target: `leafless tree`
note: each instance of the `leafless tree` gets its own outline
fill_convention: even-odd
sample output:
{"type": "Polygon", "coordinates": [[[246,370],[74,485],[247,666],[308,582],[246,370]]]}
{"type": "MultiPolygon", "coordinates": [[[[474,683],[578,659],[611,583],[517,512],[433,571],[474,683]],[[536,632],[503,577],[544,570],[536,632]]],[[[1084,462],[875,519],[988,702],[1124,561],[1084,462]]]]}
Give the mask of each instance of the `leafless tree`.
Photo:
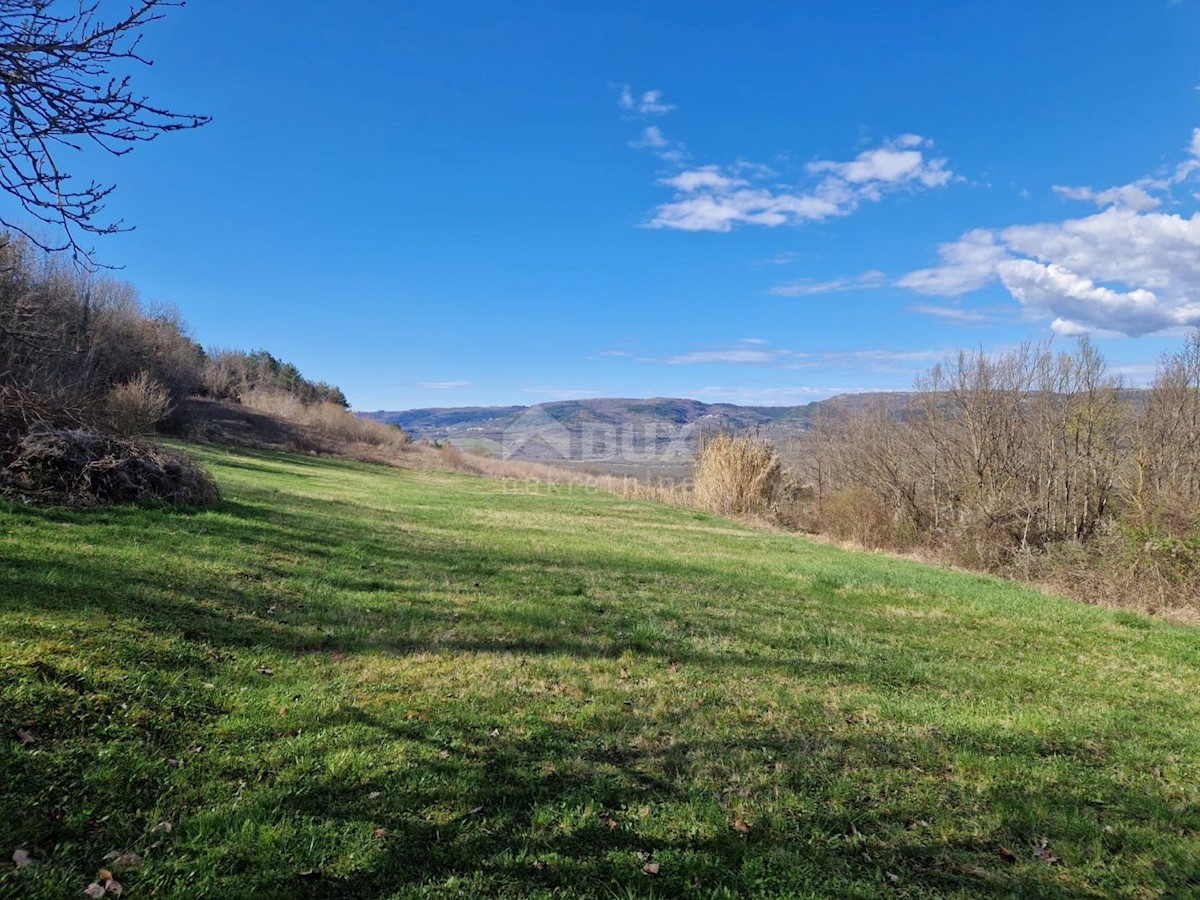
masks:
{"type": "Polygon", "coordinates": [[[136,0],[111,19],[104,18],[103,0],[0,0],[0,185],[34,220],[33,224],[6,213],[0,216],[0,227],[21,234],[44,250],[70,250],[77,262],[93,264],[93,250],[82,243],[86,235],[105,235],[129,229],[121,221],[102,218],[104,206],[115,185],[74,177],[65,167],[69,155],[91,146],[118,157],[164,133],[200,127],[210,121],[207,116],[174,113],[152,102],[133,88],[130,71],[152,62],[139,50],[144,27],[162,18],[165,8],[184,5],[178,0],[136,0]],[[53,234],[48,238],[41,227],[46,226],[53,234]]]}

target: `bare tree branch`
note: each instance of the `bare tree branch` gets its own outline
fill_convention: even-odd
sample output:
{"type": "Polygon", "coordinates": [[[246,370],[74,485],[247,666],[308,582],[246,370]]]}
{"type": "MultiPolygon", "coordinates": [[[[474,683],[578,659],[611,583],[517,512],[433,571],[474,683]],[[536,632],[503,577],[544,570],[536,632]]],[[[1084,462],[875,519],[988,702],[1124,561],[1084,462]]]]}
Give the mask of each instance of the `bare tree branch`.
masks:
{"type": "Polygon", "coordinates": [[[0,189],[12,196],[35,222],[23,223],[0,214],[0,226],[20,234],[46,251],[70,250],[77,262],[94,265],[93,250],[81,243],[85,235],[107,235],[131,229],[121,221],[100,218],[114,185],[77,179],[61,165],[63,156],[93,146],[118,157],[164,133],[197,128],[211,121],[207,116],[173,113],[133,90],[129,68],[153,63],[138,51],[144,27],[162,18],[165,8],[184,5],[180,0],[137,0],[112,22],[101,18],[101,0],[0,0],[0,189]],[[47,226],[55,237],[41,235],[38,223],[47,226]]]}

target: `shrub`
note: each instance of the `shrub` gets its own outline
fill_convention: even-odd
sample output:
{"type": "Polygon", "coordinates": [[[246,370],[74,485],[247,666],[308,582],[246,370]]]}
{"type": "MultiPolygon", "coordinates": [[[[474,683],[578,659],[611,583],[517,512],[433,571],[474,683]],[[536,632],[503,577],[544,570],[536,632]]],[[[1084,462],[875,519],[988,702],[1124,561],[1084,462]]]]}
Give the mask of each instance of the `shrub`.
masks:
{"type": "Polygon", "coordinates": [[[737,435],[723,432],[701,441],[693,469],[693,490],[698,506],[722,515],[765,514],[771,511],[784,481],[782,462],[772,442],[754,435],[737,435]]]}
{"type": "Polygon", "coordinates": [[[118,385],[110,391],[106,402],[107,424],[116,434],[127,437],[136,437],[153,432],[156,425],[168,416],[172,409],[171,393],[164,385],[150,377],[148,372],[144,371],[128,381],[118,385]]]}
{"type": "Polygon", "coordinates": [[[817,530],[828,533],[841,540],[851,541],[870,549],[892,548],[896,546],[896,531],[892,517],[872,491],[862,488],[850,488],[823,498],[816,508],[815,514],[817,530]]]}

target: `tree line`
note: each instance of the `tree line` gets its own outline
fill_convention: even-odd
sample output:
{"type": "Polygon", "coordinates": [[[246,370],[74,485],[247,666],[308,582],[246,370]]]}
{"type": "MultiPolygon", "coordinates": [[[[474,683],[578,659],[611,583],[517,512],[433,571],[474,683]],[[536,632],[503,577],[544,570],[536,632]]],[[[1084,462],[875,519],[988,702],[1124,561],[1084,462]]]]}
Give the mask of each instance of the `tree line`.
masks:
{"type": "Polygon", "coordinates": [[[1200,329],[1189,334],[1178,349],[1163,355],[1151,386],[1130,391],[1091,341],[1083,337],[1069,350],[1056,350],[1050,343],[1028,344],[1001,354],[962,350],[923,375],[901,409],[881,403],[858,410],[819,414],[803,444],[801,468],[814,493],[811,524],[818,529],[878,546],[935,548],[968,565],[1003,571],[1070,552],[1117,556],[1107,564],[1153,570],[1160,591],[1196,588],[1200,525],[1200,329]]]}
{"type": "Polygon", "coordinates": [[[185,397],[197,395],[239,402],[256,392],[284,394],[306,404],[334,403],[345,409],[348,403],[339,387],[304,377],[296,366],[264,350],[205,350],[192,336],[178,313],[168,308],[145,308],[130,284],[82,271],[60,254],[44,252],[24,238],[0,235],[0,418],[9,432],[39,422],[65,426],[114,427],[132,405],[146,405],[146,416],[158,411],[160,418],[185,397]]]}

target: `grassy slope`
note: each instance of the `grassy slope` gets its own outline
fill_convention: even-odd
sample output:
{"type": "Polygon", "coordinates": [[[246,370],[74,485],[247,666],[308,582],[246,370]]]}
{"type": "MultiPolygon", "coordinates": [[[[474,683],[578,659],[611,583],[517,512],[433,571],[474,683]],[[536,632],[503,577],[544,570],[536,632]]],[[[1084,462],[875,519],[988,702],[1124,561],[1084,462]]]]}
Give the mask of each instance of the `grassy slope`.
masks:
{"type": "Polygon", "coordinates": [[[221,509],[197,513],[119,509],[77,512],[0,509],[0,862],[20,846],[38,863],[0,872],[0,895],[60,897],[80,892],[112,850],[138,850],[148,864],[122,877],[131,896],[294,896],[523,895],[573,890],[597,895],[876,894],[1176,895],[1198,890],[1200,680],[1197,632],[1039,596],[1015,586],[750,531],[709,516],[569,489],[531,496],[497,482],[258,453],[203,452],[228,498],[221,509]],[[1035,858],[1041,837],[1061,864],[1035,858]],[[39,742],[23,748],[15,729],[31,729],[39,742]],[[642,874],[646,854],[661,866],[657,876],[642,874]]]}

